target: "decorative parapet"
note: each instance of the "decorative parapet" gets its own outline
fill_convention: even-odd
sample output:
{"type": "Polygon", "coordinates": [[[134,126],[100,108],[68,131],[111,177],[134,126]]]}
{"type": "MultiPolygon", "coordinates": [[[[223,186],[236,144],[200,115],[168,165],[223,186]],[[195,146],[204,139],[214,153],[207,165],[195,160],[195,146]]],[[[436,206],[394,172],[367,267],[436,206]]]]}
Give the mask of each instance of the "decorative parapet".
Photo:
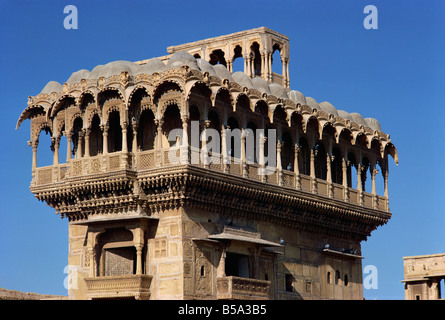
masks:
{"type": "Polygon", "coordinates": [[[87,297],[90,299],[119,298],[130,298],[134,297],[137,300],[145,300],[150,298],[150,288],[152,279],[152,275],[121,275],[119,276],[109,276],[86,278],[85,280],[87,288],[87,297]]]}
{"type": "Polygon", "coordinates": [[[217,299],[253,300],[266,300],[270,299],[270,289],[271,283],[270,281],[247,278],[238,277],[232,276],[223,277],[217,278],[217,299]]]}

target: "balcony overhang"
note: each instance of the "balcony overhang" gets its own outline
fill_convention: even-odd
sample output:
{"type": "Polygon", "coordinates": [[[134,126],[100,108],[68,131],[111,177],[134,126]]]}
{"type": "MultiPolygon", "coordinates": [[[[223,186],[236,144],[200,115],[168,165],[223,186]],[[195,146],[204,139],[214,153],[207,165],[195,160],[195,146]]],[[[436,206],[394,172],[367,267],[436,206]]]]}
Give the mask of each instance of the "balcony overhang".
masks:
{"type": "Polygon", "coordinates": [[[266,280],[262,280],[247,278],[231,276],[226,276],[217,278],[217,299],[242,300],[270,300],[270,288],[271,282],[266,280]]]}
{"type": "Polygon", "coordinates": [[[223,233],[211,235],[208,238],[212,240],[232,240],[236,241],[245,242],[256,244],[258,244],[271,247],[283,247],[280,244],[262,239],[243,236],[237,235],[232,234],[223,232],[223,233]]]}
{"type": "Polygon", "coordinates": [[[121,275],[119,276],[108,276],[85,278],[87,289],[87,295],[88,299],[106,299],[129,298],[133,298],[137,300],[148,300],[150,296],[150,287],[152,279],[152,275],[121,275]]]}
{"type": "Polygon", "coordinates": [[[345,258],[358,259],[364,259],[364,257],[356,254],[342,252],[340,251],[329,249],[324,249],[321,251],[325,254],[333,255],[338,256],[345,258]]]}
{"type": "Polygon", "coordinates": [[[90,218],[86,220],[71,222],[72,225],[81,225],[90,226],[101,225],[110,223],[111,224],[118,222],[133,222],[142,223],[159,220],[158,218],[150,216],[136,215],[138,216],[126,216],[108,217],[94,218],[90,218]]]}
{"type": "Polygon", "coordinates": [[[266,240],[261,238],[260,233],[246,231],[244,230],[226,227],[225,227],[223,232],[216,234],[209,235],[207,239],[221,241],[227,240],[232,241],[237,241],[244,242],[261,245],[269,247],[283,247],[281,244],[266,240]]]}

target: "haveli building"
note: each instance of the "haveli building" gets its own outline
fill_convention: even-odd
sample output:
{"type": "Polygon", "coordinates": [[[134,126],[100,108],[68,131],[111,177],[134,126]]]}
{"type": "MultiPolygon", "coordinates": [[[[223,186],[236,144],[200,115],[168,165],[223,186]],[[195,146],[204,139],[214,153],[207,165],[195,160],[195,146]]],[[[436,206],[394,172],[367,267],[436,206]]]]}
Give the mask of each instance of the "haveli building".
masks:
{"type": "Polygon", "coordinates": [[[30,144],[33,153],[31,191],[69,221],[69,261],[72,283],[68,293],[71,299],[363,299],[361,242],[391,217],[388,196],[388,155],[398,161],[397,151],[377,120],[337,109],[328,102],[318,102],[289,87],[289,38],[266,27],[254,29],[168,48],[169,55],[137,62],[117,61],[73,73],[65,83],[50,81],[38,95],[29,97],[28,106],[19,117],[17,129],[26,118],[31,122],[30,144]],[[37,156],[41,131],[51,134],[52,165],[39,168],[37,156]],[[210,128],[220,133],[220,152],[206,149],[210,128]],[[273,54],[279,50],[283,73],[272,72],[273,54]],[[276,159],[273,169],[264,174],[265,155],[276,159]],[[233,72],[234,59],[243,59],[244,71],[233,72]],[[384,195],[376,194],[376,181],[380,177],[384,182],[384,195]],[[203,140],[194,145],[192,134],[196,126],[203,140]],[[67,144],[66,162],[59,153],[61,140],[67,144]],[[239,141],[230,135],[237,129],[241,133],[239,141]],[[371,190],[365,190],[365,179],[371,180],[371,190]],[[252,144],[248,141],[255,141],[253,154],[246,152],[252,144]],[[276,140],[268,136],[268,132],[276,132],[276,140]],[[169,134],[181,128],[171,140],[169,134]]]}

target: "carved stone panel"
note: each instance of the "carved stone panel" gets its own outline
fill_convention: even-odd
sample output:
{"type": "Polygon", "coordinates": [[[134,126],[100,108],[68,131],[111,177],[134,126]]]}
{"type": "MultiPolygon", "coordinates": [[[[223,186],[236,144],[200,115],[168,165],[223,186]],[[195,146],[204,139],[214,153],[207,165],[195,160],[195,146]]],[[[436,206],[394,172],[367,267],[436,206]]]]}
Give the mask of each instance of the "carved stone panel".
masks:
{"type": "Polygon", "coordinates": [[[202,251],[196,247],[195,254],[195,294],[205,294],[207,295],[212,294],[212,290],[213,270],[211,262],[211,253],[206,251],[202,251]]]}
{"type": "Polygon", "coordinates": [[[124,275],[133,274],[134,264],[134,250],[130,247],[126,248],[117,248],[109,249],[105,250],[105,276],[109,276],[124,275]]]}

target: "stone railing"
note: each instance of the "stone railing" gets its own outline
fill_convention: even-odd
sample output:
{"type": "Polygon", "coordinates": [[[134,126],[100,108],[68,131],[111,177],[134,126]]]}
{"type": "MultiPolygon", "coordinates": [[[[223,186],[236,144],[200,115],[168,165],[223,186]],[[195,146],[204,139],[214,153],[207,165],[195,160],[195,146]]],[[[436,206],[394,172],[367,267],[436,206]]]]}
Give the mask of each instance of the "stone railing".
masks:
{"type": "Polygon", "coordinates": [[[261,182],[269,184],[297,190],[347,202],[352,204],[384,211],[389,211],[387,198],[382,196],[365,192],[321,179],[315,179],[301,173],[297,178],[296,172],[280,169],[273,170],[264,176],[260,164],[242,163],[241,159],[227,157],[225,162],[222,154],[211,154],[207,162],[201,158],[200,150],[191,147],[187,149],[177,148],[167,148],[160,150],[151,150],[125,153],[117,152],[100,155],[69,160],[68,164],[62,164],[36,168],[31,186],[38,186],[65,181],[65,178],[110,172],[124,169],[141,170],[148,170],[164,166],[170,166],[185,163],[261,182]]]}
{"type": "Polygon", "coordinates": [[[270,299],[270,289],[271,283],[270,281],[230,276],[217,278],[217,298],[219,299],[254,300],[266,300],[270,299]]]}
{"type": "Polygon", "coordinates": [[[85,278],[85,281],[87,289],[87,297],[90,299],[119,298],[123,298],[148,299],[150,296],[150,288],[152,279],[152,275],[122,275],[118,276],[108,276],[85,278]]]}

